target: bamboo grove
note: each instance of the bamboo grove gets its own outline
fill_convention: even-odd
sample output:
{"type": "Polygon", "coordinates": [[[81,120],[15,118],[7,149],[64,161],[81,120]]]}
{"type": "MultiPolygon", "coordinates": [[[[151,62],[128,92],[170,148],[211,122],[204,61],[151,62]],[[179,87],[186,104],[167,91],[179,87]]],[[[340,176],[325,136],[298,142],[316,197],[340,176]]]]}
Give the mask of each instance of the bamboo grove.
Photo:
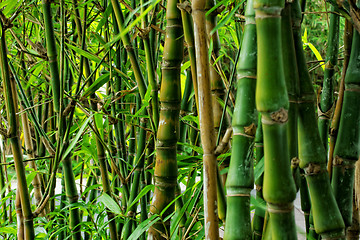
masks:
{"type": "Polygon", "coordinates": [[[359,239],[360,170],[358,162],[360,151],[360,37],[359,6],[353,1],[324,1],[325,10],[312,11],[317,2],[273,0],[243,0],[225,1],[205,0],[140,0],[66,1],[62,0],[22,1],[0,1],[0,106],[0,239],[85,239],[211,239],[242,240],[275,239],[359,239]],[[309,22],[321,17],[326,23],[322,35],[326,44],[317,49],[311,42],[314,38],[308,34],[309,22]],[[300,211],[305,228],[300,232],[295,219],[295,213],[300,211]],[[298,198],[301,206],[293,204],[298,198]]]}

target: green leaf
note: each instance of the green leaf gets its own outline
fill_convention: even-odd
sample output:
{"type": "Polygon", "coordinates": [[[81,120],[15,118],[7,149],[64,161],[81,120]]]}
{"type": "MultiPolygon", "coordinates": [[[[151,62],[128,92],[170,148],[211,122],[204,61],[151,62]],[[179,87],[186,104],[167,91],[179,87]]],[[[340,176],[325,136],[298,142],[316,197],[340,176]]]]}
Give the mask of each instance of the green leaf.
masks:
{"type": "Polygon", "coordinates": [[[122,31],[117,35],[109,42],[104,46],[104,48],[108,48],[118,41],[125,35],[135,27],[135,25],[139,23],[143,17],[144,17],[161,1],[159,0],[155,0],[157,1],[153,1],[151,5],[141,14],[122,31]]]}
{"type": "Polygon", "coordinates": [[[3,9],[3,13],[5,16],[9,15],[10,11],[14,9],[16,9],[17,5],[18,5],[18,1],[16,0],[7,0],[5,6],[6,6],[4,10],[3,9]]]}
{"type": "Polygon", "coordinates": [[[134,200],[127,208],[127,213],[133,205],[138,202],[140,198],[141,198],[145,195],[151,190],[152,191],[154,191],[155,186],[153,185],[148,185],[144,187],[134,200]]]}
{"type": "Polygon", "coordinates": [[[103,15],[102,14],[101,20],[100,20],[98,25],[95,31],[98,32],[99,32],[104,25],[108,19],[113,10],[112,5],[113,4],[109,3],[103,15]]]}
{"type": "Polygon", "coordinates": [[[26,176],[27,186],[29,186],[35,177],[37,173],[38,172],[34,171],[32,172],[26,176]]]}
{"type": "Polygon", "coordinates": [[[87,51],[83,50],[68,43],[66,43],[68,47],[72,49],[77,53],[86,58],[97,63],[98,63],[102,60],[99,57],[87,51]]]}
{"type": "Polygon", "coordinates": [[[255,182],[263,173],[264,171],[264,156],[256,165],[254,171],[255,182]]]}
{"type": "Polygon", "coordinates": [[[139,239],[139,237],[155,223],[160,220],[160,218],[157,214],[151,216],[151,217],[147,219],[137,226],[137,227],[132,233],[129,237],[128,240],[135,240],[139,239]]]}
{"type": "Polygon", "coordinates": [[[120,214],[122,214],[121,210],[119,206],[112,197],[105,193],[104,193],[97,199],[101,202],[104,203],[105,206],[112,212],[116,214],[122,215],[120,214]]]}
{"type": "Polygon", "coordinates": [[[89,116],[84,122],[80,129],[79,130],[75,137],[69,145],[65,152],[64,153],[62,157],[64,160],[67,156],[72,150],[78,142],[80,138],[88,124],[91,119],[91,116],[89,116]]]}
{"type": "Polygon", "coordinates": [[[191,65],[190,61],[188,61],[184,63],[181,67],[181,72],[183,72],[191,66],[191,65]]]}
{"type": "Polygon", "coordinates": [[[16,227],[12,228],[13,227],[1,227],[0,230],[1,233],[12,234],[16,235],[17,233],[16,227]]]}
{"type": "Polygon", "coordinates": [[[245,0],[241,0],[241,2],[237,3],[237,4],[226,17],[221,20],[211,31],[210,33],[211,35],[215,33],[218,29],[222,27],[229,22],[229,21],[239,8],[245,0]]]}

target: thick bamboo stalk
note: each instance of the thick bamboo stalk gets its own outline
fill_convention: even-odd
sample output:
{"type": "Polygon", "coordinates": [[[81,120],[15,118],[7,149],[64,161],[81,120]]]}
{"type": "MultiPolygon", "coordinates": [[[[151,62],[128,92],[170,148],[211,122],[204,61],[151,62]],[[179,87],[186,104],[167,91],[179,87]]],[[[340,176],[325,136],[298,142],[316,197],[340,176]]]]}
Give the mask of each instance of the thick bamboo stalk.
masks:
{"type": "Polygon", "coordinates": [[[316,232],[324,238],[331,237],[335,239],[342,239],[344,232],[344,223],[342,219],[333,195],[331,189],[328,175],[326,169],[326,153],[321,141],[317,125],[315,113],[315,102],[316,98],[308,71],[303,50],[301,36],[301,15],[299,2],[295,1],[292,5],[292,12],[294,40],[300,81],[300,97],[298,101],[299,105],[298,132],[299,151],[300,167],[304,170],[309,190],[311,201],[311,210],[313,214],[314,225],[316,232]]]}
{"type": "Polygon", "coordinates": [[[20,130],[18,115],[17,117],[18,106],[15,81],[13,77],[11,79],[10,72],[8,63],[7,52],[7,48],[5,38],[5,29],[2,20],[0,20],[1,30],[0,39],[1,37],[0,48],[0,61],[1,73],[3,82],[5,101],[6,109],[9,125],[8,134],[8,138],[12,147],[12,151],[14,159],[16,172],[18,181],[18,186],[24,220],[25,236],[26,240],[34,239],[35,235],[33,223],[33,216],[31,208],[30,198],[27,186],[25,170],[23,163],[23,155],[20,143],[20,139],[19,128],[20,130]]]}
{"type": "MultiPolygon", "coordinates": [[[[318,103],[318,114],[319,118],[318,120],[320,136],[326,151],[328,148],[328,134],[329,130],[330,120],[332,113],[334,100],[334,96],[335,68],[337,64],[338,55],[339,35],[339,26],[340,16],[335,13],[330,13],[330,19],[329,32],[327,42],[328,43],[327,48],[325,63],[324,81],[323,82],[320,103],[318,103]]],[[[334,12],[335,9],[332,5],[330,11],[334,12]]]]}
{"type": "Polygon", "coordinates": [[[333,164],[332,185],[338,205],[346,226],[350,226],[352,222],[352,198],[354,181],[355,167],[355,162],[359,159],[360,149],[360,104],[355,104],[360,98],[360,80],[358,76],[360,69],[358,62],[360,55],[360,36],[358,32],[354,30],[350,59],[345,78],[345,87],[343,104],[341,112],[339,131],[334,151],[333,164]]]}
{"type": "MultiPolygon", "coordinates": [[[[151,214],[160,214],[170,203],[175,197],[175,190],[177,183],[177,171],[176,148],[180,133],[179,124],[179,115],[181,99],[180,82],[180,77],[181,63],[183,59],[183,33],[180,10],[177,7],[178,0],[169,0],[167,4],[167,11],[166,16],[167,22],[163,57],[162,72],[162,79],[160,93],[160,101],[161,105],[160,112],[159,125],[157,134],[156,149],[157,150],[154,174],[155,184],[155,188],[153,200],[150,209],[151,214]]],[[[170,220],[163,223],[157,221],[149,230],[148,239],[162,239],[169,234],[170,226],[170,220]]],[[[174,209],[174,204],[165,211],[161,218],[166,218],[174,209]]]]}
{"type": "Polygon", "coordinates": [[[257,114],[255,108],[256,69],[257,54],[256,39],[255,14],[253,7],[253,0],[248,1],[245,14],[246,20],[240,57],[237,71],[238,75],[238,82],[237,93],[232,123],[233,131],[233,135],[232,152],[226,186],[227,192],[227,209],[225,231],[224,239],[242,239],[246,240],[252,238],[252,234],[250,212],[250,193],[253,188],[254,183],[253,160],[252,148],[256,129],[256,120],[257,114]]]}
{"type": "Polygon", "coordinates": [[[201,138],[203,149],[203,171],[204,177],[203,181],[204,187],[204,204],[205,226],[205,239],[218,239],[219,235],[218,225],[217,204],[217,192],[216,188],[217,184],[217,160],[214,153],[216,142],[214,127],[214,122],[212,109],[211,94],[208,52],[206,26],[205,10],[206,0],[196,0],[192,2],[192,12],[194,23],[195,44],[198,88],[199,117],[201,138]]]}
{"type": "Polygon", "coordinates": [[[271,228],[271,234],[273,239],[297,239],[294,215],[293,201],[296,196],[296,188],[291,174],[289,154],[287,144],[287,130],[288,112],[289,104],[285,81],[281,42],[281,21],[280,14],[285,4],[283,0],[265,1],[257,0],[254,5],[256,16],[256,23],[258,42],[258,68],[256,92],[256,103],[258,111],[262,113],[262,121],[264,141],[264,158],[265,156],[264,169],[263,196],[267,203],[271,228]]]}

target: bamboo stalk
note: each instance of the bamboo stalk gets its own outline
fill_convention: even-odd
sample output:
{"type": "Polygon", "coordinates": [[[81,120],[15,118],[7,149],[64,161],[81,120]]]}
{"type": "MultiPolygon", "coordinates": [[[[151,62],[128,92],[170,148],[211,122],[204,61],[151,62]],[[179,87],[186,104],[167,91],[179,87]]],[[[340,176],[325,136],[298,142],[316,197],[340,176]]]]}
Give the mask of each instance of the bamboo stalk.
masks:
{"type": "MultiPolygon", "coordinates": [[[[169,0],[167,3],[167,9],[166,16],[167,22],[163,57],[162,72],[162,78],[160,92],[160,100],[161,106],[160,110],[159,125],[157,134],[156,149],[157,150],[154,174],[155,184],[155,189],[152,204],[151,202],[150,211],[151,214],[160,214],[170,203],[175,197],[175,190],[177,183],[177,167],[176,148],[180,133],[179,120],[179,115],[181,99],[180,82],[180,77],[181,63],[183,59],[183,30],[181,20],[181,15],[180,11],[177,7],[178,0],[169,0]]],[[[148,239],[164,239],[170,234],[170,220],[163,223],[159,222],[155,223],[149,230],[148,239]]],[[[166,210],[162,216],[163,219],[170,215],[174,209],[174,204],[166,210]]]]}
{"type": "Polygon", "coordinates": [[[194,23],[195,46],[197,71],[198,89],[199,117],[201,138],[203,149],[203,167],[204,201],[205,229],[205,239],[218,239],[219,235],[218,225],[217,204],[217,192],[216,188],[217,184],[217,160],[214,152],[216,145],[216,138],[214,128],[214,118],[212,110],[211,92],[208,53],[205,12],[206,0],[197,0],[192,2],[192,14],[194,23]]]}
{"type": "Polygon", "coordinates": [[[304,170],[311,200],[311,209],[313,216],[315,231],[324,238],[332,237],[335,239],[342,239],[344,232],[344,224],[332,193],[328,176],[326,169],[326,153],[321,141],[317,125],[315,113],[315,95],[306,64],[301,37],[301,14],[299,1],[295,1],[292,5],[293,32],[300,83],[300,97],[298,101],[299,105],[298,132],[299,151],[300,167],[304,170]]]}
{"type": "Polygon", "coordinates": [[[5,29],[2,20],[0,20],[1,30],[1,41],[0,45],[1,49],[0,54],[1,73],[3,82],[6,110],[9,124],[10,124],[8,131],[8,138],[12,147],[12,151],[14,159],[16,172],[18,181],[18,194],[20,196],[22,211],[24,217],[25,239],[27,240],[34,239],[35,235],[33,221],[33,216],[31,208],[30,198],[27,185],[24,165],[23,164],[23,156],[21,147],[20,143],[19,124],[19,120],[17,114],[18,110],[18,106],[15,82],[14,78],[10,74],[7,55],[7,48],[5,38],[5,29]]]}
{"type": "MultiPolygon", "coordinates": [[[[330,13],[330,19],[329,32],[327,41],[328,43],[326,55],[324,77],[320,102],[318,104],[318,114],[319,118],[318,120],[320,135],[321,140],[327,152],[328,146],[328,134],[329,130],[330,120],[332,114],[334,99],[334,94],[335,68],[337,64],[338,53],[339,37],[339,24],[340,18],[338,14],[330,13]]],[[[331,6],[331,11],[335,10],[334,6],[331,6]]]]}
{"type": "Polygon", "coordinates": [[[240,56],[240,60],[237,71],[238,75],[238,84],[237,93],[232,123],[233,131],[233,135],[232,152],[226,186],[227,192],[227,209],[225,231],[224,239],[252,239],[252,234],[250,212],[250,193],[253,188],[254,183],[253,160],[252,148],[256,129],[255,125],[257,114],[255,108],[256,69],[257,54],[256,41],[255,13],[253,7],[253,1],[249,0],[247,4],[245,15],[246,20],[241,51],[240,56]]]}
{"type": "Polygon", "coordinates": [[[286,87],[282,54],[281,49],[281,21],[280,14],[285,4],[283,0],[265,1],[257,0],[254,5],[256,16],[256,23],[258,42],[258,68],[256,92],[256,103],[258,111],[262,114],[262,122],[264,141],[264,169],[263,196],[267,203],[267,209],[269,213],[269,218],[271,226],[271,234],[273,239],[297,239],[294,216],[294,212],[293,201],[296,196],[296,188],[291,173],[287,137],[287,129],[289,102],[286,87]]]}
{"type": "Polygon", "coordinates": [[[351,23],[347,20],[345,20],[344,35],[344,56],[343,67],[341,75],[341,79],[339,85],[339,90],[338,97],[335,108],[333,117],[331,122],[330,131],[329,155],[330,162],[328,161],[327,169],[329,173],[331,180],[332,172],[332,164],[333,154],[339,126],[340,121],[340,117],[343,100],[345,85],[345,77],[350,57],[351,46],[353,34],[353,28],[351,23]]]}
{"type": "Polygon", "coordinates": [[[52,21],[51,10],[51,0],[42,0],[43,6],[44,19],[46,36],[47,54],[49,61],[51,77],[52,91],[53,95],[54,111],[59,113],[60,107],[60,85],[61,87],[59,76],[59,72],[57,58],[56,43],[54,33],[54,29],[52,21]]]}
{"type": "Polygon", "coordinates": [[[358,77],[358,73],[360,69],[358,65],[358,59],[360,55],[360,36],[358,32],[354,30],[350,59],[345,78],[345,87],[343,105],[341,111],[339,131],[334,151],[333,164],[332,185],[335,197],[346,226],[350,226],[352,222],[352,198],[354,181],[355,167],[355,162],[359,159],[360,149],[360,107],[358,104],[354,104],[360,97],[360,80],[358,77]]]}

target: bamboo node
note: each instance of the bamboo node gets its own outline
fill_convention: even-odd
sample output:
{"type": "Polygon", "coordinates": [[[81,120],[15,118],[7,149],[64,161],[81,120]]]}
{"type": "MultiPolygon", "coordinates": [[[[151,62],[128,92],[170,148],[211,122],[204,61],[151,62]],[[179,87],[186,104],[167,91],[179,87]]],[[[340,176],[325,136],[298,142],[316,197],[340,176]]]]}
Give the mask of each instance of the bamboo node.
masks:
{"type": "Polygon", "coordinates": [[[276,123],[286,123],[288,120],[288,111],[286,110],[287,109],[281,108],[279,110],[270,114],[271,120],[275,122],[276,123]]]}
{"type": "Polygon", "coordinates": [[[245,134],[252,136],[255,136],[256,130],[256,125],[253,123],[248,126],[245,126],[244,129],[245,134]]]}
{"type": "Polygon", "coordinates": [[[228,194],[225,196],[230,197],[250,197],[251,194],[249,193],[238,193],[236,194],[228,194]]]}
{"type": "Polygon", "coordinates": [[[138,34],[138,36],[142,39],[148,39],[150,31],[151,31],[151,28],[149,27],[145,27],[147,28],[141,29],[140,30],[138,34]]]}
{"type": "Polygon", "coordinates": [[[300,160],[299,158],[295,157],[291,159],[291,168],[297,168],[299,166],[300,160]]]}
{"type": "Polygon", "coordinates": [[[360,92],[360,88],[358,84],[345,84],[345,91],[358,92],[360,92]]]}
{"type": "Polygon", "coordinates": [[[273,213],[277,214],[286,213],[292,212],[294,208],[294,206],[293,204],[277,205],[271,204],[267,204],[267,210],[269,213],[273,213]],[[275,206],[277,207],[274,207],[275,206]]]}
{"type": "Polygon", "coordinates": [[[186,2],[180,3],[177,4],[177,8],[180,10],[186,11],[189,14],[191,14],[192,11],[191,4],[189,1],[184,1],[186,2]]]}
{"type": "Polygon", "coordinates": [[[318,174],[322,172],[322,168],[320,164],[313,163],[309,163],[307,167],[304,168],[306,174],[304,175],[314,175],[318,174]]]}
{"type": "Polygon", "coordinates": [[[330,108],[330,109],[325,112],[322,111],[319,100],[317,106],[318,111],[318,115],[319,119],[323,119],[327,120],[331,119],[331,115],[332,116],[335,105],[335,101],[330,108]]]}

